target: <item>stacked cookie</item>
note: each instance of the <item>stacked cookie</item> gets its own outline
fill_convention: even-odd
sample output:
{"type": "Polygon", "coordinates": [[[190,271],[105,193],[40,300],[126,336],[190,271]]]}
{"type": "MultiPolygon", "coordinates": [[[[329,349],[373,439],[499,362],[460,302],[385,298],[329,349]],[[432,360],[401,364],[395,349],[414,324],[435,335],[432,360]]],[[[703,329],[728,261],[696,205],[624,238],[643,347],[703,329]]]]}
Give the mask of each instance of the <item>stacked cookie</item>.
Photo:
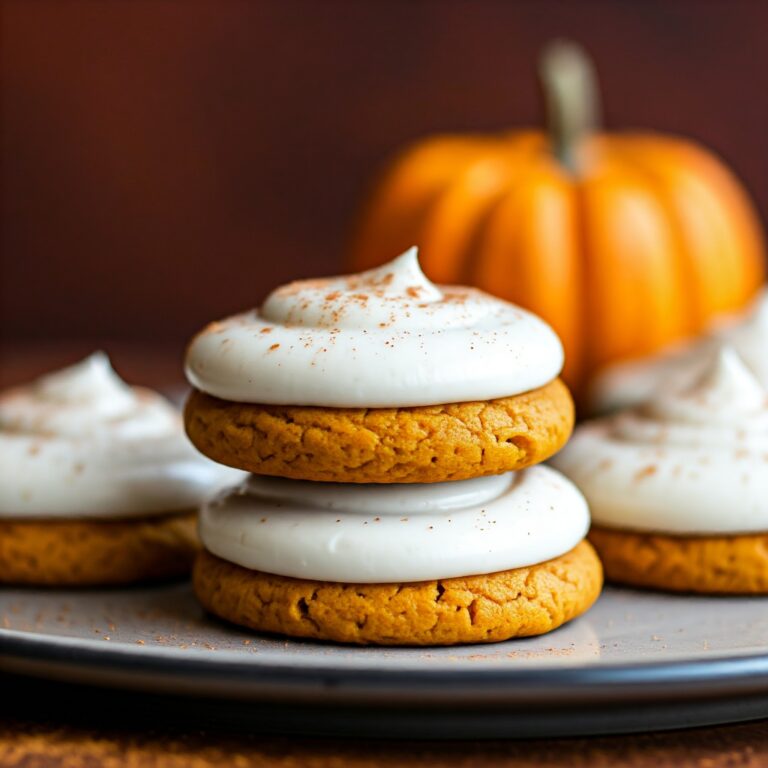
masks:
{"type": "Polygon", "coordinates": [[[193,340],[187,353],[187,375],[194,388],[185,410],[186,431],[196,447],[213,460],[254,473],[242,487],[202,510],[200,532],[205,549],[194,568],[195,593],[213,614],[257,630],[345,642],[394,645],[487,642],[547,632],[586,610],[598,596],[602,581],[601,565],[585,537],[590,521],[585,500],[572,484],[554,470],[537,466],[566,443],[573,425],[573,401],[558,375],[563,363],[562,346],[553,331],[534,315],[471,288],[435,286],[421,273],[414,248],[386,266],[356,276],[296,282],[273,291],[261,308],[210,325],[193,340]]]}

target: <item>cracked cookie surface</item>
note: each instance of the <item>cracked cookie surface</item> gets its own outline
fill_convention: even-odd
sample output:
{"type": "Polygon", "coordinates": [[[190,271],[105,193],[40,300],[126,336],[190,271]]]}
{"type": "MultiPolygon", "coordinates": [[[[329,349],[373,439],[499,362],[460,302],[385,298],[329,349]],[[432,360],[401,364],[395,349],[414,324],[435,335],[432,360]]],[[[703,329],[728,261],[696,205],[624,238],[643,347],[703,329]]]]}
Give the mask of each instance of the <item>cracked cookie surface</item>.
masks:
{"type": "Polygon", "coordinates": [[[204,550],[198,555],[193,574],[194,590],[205,609],[221,618],[258,631],[355,644],[398,645],[447,645],[503,641],[511,638],[543,634],[585,612],[597,598],[602,586],[602,567],[590,543],[584,541],[561,557],[533,566],[484,575],[402,584],[345,584],[295,579],[248,570],[219,558],[204,550]]]}
{"type": "Polygon", "coordinates": [[[432,482],[458,480],[521,469],[544,461],[564,446],[572,430],[574,418],[573,402],[566,386],[558,378],[543,387],[523,394],[495,400],[407,408],[355,409],[265,405],[229,402],[194,390],[185,407],[185,424],[188,436],[199,451],[215,461],[255,473],[302,480],[342,482],[432,482]]]}
{"type": "Polygon", "coordinates": [[[709,594],[768,594],[768,533],[727,536],[687,537],[624,531],[593,527],[588,536],[602,559],[607,580],[629,585],[669,591],[709,594]]]}
{"type": "Polygon", "coordinates": [[[26,521],[0,520],[0,584],[55,586],[90,586],[127,584],[185,576],[190,572],[194,558],[199,549],[196,527],[197,515],[191,511],[147,517],[113,520],[60,520],[26,521]]]}

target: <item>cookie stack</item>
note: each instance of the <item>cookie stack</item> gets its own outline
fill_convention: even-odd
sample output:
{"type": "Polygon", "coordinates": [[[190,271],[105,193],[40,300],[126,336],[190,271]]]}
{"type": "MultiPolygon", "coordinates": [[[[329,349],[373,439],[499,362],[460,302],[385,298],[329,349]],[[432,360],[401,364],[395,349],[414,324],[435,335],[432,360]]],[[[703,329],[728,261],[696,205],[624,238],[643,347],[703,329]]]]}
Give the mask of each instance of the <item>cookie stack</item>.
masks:
{"type": "Polygon", "coordinates": [[[196,594],[206,609],[225,619],[261,631],[359,644],[425,645],[496,641],[547,632],[590,608],[602,585],[601,565],[585,537],[590,521],[585,500],[572,484],[554,470],[537,465],[565,444],[573,427],[573,405],[566,387],[558,377],[564,359],[559,339],[543,321],[517,307],[470,288],[435,286],[422,274],[414,248],[387,265],[358,275],[296,282],[275,290],[260,308],[207,326],[189,345],[186,373],[194,388],[185,408],[186,431],[196,447],[212,460],[253,473],[240,488],[202,509],[200,533],[205,548],[193,571],[196,594]]]}

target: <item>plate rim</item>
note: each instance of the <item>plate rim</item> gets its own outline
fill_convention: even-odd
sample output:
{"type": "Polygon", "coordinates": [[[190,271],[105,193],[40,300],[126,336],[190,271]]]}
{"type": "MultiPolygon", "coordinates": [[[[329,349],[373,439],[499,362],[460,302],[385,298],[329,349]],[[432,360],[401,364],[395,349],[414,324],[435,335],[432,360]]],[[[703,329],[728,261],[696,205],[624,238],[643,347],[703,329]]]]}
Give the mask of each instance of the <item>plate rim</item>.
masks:
{"type": "Polygon", "coordinates": [[[768,653],[725,655],[686,660],[658,660],[636,663],[612,663],[536,669],[490,669],[459,667],[448,669],[400,669],[348,668],[331,663],[308,667],[295,663],[276,664],[253,658],[246,660],[199,655],[181,658],[168,654],[153,654],[150,648],[135,649],[125,644],[84,645],[90,641],[52,636],[48,639],[18,630],[0,629],[0,667],[14,672],[12,662],[40,667],[46,665],[77,674],[78,670],[120,678],[129,674],[157,681],[159,689],[166,683],[193,683],[192,693],[226,696],[220,685],[233,686],[232,695],[269,698],[284,692],[288,699],[301,701],[322,691],[327,700],[368,700],[377,695],[414,700],[414,696],[433,698],[438,694],[442,702],[501,702],[512,704],[585,702],[585,695],[591,701],[660,699],[768,694],[768,653]]]}

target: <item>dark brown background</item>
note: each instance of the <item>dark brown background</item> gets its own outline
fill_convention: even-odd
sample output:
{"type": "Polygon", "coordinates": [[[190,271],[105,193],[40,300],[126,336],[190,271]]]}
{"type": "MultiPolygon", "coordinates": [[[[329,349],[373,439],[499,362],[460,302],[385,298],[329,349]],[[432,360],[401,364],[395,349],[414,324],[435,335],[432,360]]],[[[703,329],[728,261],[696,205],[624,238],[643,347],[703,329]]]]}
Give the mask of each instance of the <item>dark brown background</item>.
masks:
{"type": "Polygon", "coordinates": [[[203,322],[256,303],[277,281],[338,270],[349,224],[371,172],[402,142],[439,130],[492,130],[535,123],[541,114],[534,69],[537,51],[547,39],[565,34],[584,43],[596,59],[602,82],[607,126],[649,126],[696,137],[720,152],[746,181],[764,214],[768,208],[768,44],[768,3],[760,1],[514,2],[380,2],[272,0],[260,2],[143,0],[123,1],[6,0],[3,4],[2,63],[3,89],[1,325],[7,349],[22,350],[42,341],[71,338],[162,342],[177,346],[203,322]]]}

